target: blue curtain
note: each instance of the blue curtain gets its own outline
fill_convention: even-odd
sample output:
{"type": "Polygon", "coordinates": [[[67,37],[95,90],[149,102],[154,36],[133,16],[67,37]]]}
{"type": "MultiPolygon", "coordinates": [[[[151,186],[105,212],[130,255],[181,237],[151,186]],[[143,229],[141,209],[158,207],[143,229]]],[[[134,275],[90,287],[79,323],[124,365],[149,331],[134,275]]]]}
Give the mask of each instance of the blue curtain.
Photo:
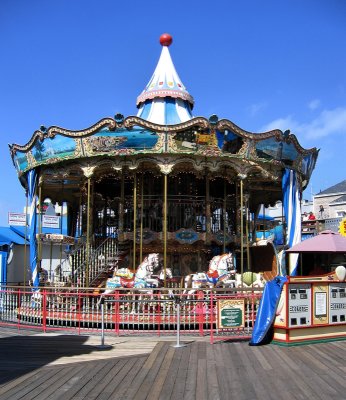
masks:
{"type": "Polygon", "coordinates": [[[39,285],[39,277],[37,265],[37,243],[36,239],[37,227],[37,210],[36,212],[37,200],[36,192],[37,184],[37,175],[35,170],[30,170],[27,175],[28,181],[28,198],[30,206],[29,217],[29,227],[30,249],[30,267],[32,275],[32,284],[34,289],[37,289],[39,285]]]}
{"type": "MultiPolygon", "coordinates": [[[[301,211],[299,189],[296,172],[286,168],[282,179],[283,201],[284,212],[286,223],[286,243],[289,248],[298,243],[301,242],[301,211]]],[[[289,259],[289,275],[293,276],[297,275],[298,254],[290,254],[289,259]]]]}
{"type": "Polygon", "coordinates": [[[6,284],[7,282],[7,252],[5,251],[0,251],[0,283],[2,284],[6,284]]]}
{"type": "Polygon", "coordinates": [[[286,277],[278,276],[272,280],[266,283],[260,302],[252,335],[249,345],[254,346],[271,343],[270,342],[272,339],[271,334],[272,334],[271,330],[275,319],[277,306],[281,295],[282,289],[287,279],[286,277]]]}

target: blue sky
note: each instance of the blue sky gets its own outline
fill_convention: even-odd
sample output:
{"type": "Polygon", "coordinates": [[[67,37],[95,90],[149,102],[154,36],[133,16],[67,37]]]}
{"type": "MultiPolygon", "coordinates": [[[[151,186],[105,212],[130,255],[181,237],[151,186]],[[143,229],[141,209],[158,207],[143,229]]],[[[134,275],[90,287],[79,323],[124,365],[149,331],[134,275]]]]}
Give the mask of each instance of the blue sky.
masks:
{"type": "Polygon", "coordinates": [[[152,75],[161,51],[159,36],[166,31],[174,37],[170,52],[179,75],[195,101],[194,115],[207,117],[215,113],[221,118],[227,118],[247,131],[260,132],[276,128],[293,132],[303,147],[316,147],[321,149],[317,165],[304,198],[346,179],[345,157],[346,141],[346,2],[342,0],[285,0],[168,1],[62,0],[0,0],[0,145],[2,162],[0,172],[2,187],[0,194],[0,225],[7,225],[7,212],[21,212],[25,204],[25,194],[19,183],[8,150],[8,143],[25,144],[40,125],[55,125],[70,129],[84,129],[103,118],[120,112],[126,116],[136,114],[136,99],[152,75]]]}

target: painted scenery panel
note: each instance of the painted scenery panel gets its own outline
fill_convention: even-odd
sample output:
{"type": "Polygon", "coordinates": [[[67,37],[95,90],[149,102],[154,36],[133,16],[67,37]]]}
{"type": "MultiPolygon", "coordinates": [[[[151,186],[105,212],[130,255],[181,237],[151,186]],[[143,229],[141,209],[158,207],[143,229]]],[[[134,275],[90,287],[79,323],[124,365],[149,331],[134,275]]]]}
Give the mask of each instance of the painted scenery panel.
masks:
{"type": "Polygon", "coordinates": [[[293,144],[289,144],[278,141],[274,138],[270,138],[268,139],[262,140],[256,143],[256,150],[258,157],[266,159],[273,159],[282,161],[287,164],[291,165],[298,155],[297,151],[293,144]]]}
{"type": "Polygon", "coordinates": [[[158,134],[152,131],[138,127],[134,127],[133,129],[119,129],[115,132],[111,132],[108,130],[103,130],[91,137],[83,139],[88,139],[92,147],[92,152],[102,152],[115,151],[113,150],[128,148],[138,150],[152,149],[158,141],[158,134]]]}
{"type": "Polygon", "coordinates": [[[218,146],[223,152],[233,154],[237,154],[242,147],[244,143],[244,139],[240,137],[240,136],[229,130],[224,130],[226,131],[216,131],[216,134],[218,146]]]}
{"type": "Polygon", "coordinates": [[[214,132],[210,132],[209,130],[200,130],[193,128],[178,132],[173,136],[173,138],[176,146],[178,150],[183,151],[193,151],[202,150],[203,148],[214,147],[217,145],[217,138],[214,132]]]}
{"type": "Polygon", "coordinates": [[[294,144],[292,143],[289,144],[285,143],[284,142],[282,156],[281,158],[283,162],[287,163],[287,161],[295,161],[299,154],[294,144]]]}
{"type": "Polygon", "coordinates": [[[137,150],[144,150],[153,148],[156,145],[159,138],[158,134],[156,132],[138,127],[134,127],[133,129],[129,130],[124,130],[119,134],[126,137],[126,142],[122,142],[118,148],[129,148],[137,150]]]}
{"type": "Polygon", "coordinates": [[[28,167],[28,163],[26,153],[18,151],[17,151],[13,158],[15,165],[17,170],[21,172],[27,169],[28,167]]]}
{"type": "Polygon", "coordinates": [[[197,132],[193,129],[188,129],[177,133],[173,136],[174,142],[178,150],[183,151],[193,151],[197,150],[196,134],[197,132]]]}
{"type": "Polygon", "coordinates": [[[302,173],[306,175],[309,178],[315,166],[316,158],[313,154],[309,154],[304,157],[302,161],[302,173]]]}
{"type": "Polygon", "coordinates": [[[73,138],[65,137],[57,134],[54,138],[47,138],[42,142],[37,139],[32,149],[32,153],[35,159],[38,163],[52,159],[59,159],[68,158],[74,155],[76,147],[76,143],[73,138]]]}

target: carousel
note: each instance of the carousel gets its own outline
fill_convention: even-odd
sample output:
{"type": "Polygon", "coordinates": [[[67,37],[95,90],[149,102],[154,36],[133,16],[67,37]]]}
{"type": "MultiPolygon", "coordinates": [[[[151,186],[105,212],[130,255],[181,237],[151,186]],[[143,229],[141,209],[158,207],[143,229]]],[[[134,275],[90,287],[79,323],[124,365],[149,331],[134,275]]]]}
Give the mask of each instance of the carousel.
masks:
{"type": "MultiPolygon", "coordinates": [[[[42,232],[43,205],[47,200],[67,211],[67,234],[58,238],[68,256],[53,271],[47,279],[53,284],[71,282],[78,287],[102,287],[115,271],[124,268],[135,271],[151,255],[157,255],[154,267],[161,268],[162,286],[168,286],[175,277],[182,277],[207,270],[210,262],[215,257],[232,253],[232,267],[242,274],[248,271],[266,273],[266,280],[278,274],[275,246],[260,246],[256,238],[256,218],[262,205],[267,206],[283,200],[288,190],[284,183],[284,176],[287,171],[294,173],[295,184],[300,194],[307,186],[317,158],[318,149],[303,149],[295,136],[288,131],[275,130],[262,133],[248,132],[227,119],[222,119],[215,115],[205,117],[193,115],[194,100],[178,76],[170,55],[171,36],[165,33],[159,38],[162,49],[157,66],[149,82],[137,99],[138,115],[126,117],[120,114],[102,119],[89,127],[76,131],[54,126],[47,128],[42,125],[25,145],[10,144],[10,152],[21,184],[26,192],[29,212],[30,259],[33,285],[38,287],[42,260],[42,243],[57,239],[42,232]]],[[[289,223],[284,220],[283,225],[286,236],[289,223]]]]}

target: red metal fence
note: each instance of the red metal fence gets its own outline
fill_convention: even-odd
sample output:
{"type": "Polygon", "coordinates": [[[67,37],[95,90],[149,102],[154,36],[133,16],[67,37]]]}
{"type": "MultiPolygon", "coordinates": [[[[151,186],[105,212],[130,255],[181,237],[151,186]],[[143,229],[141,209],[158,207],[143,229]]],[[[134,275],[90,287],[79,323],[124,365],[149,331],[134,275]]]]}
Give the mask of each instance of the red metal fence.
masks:
{"type": "Polygon", "coordinates": [[[262,294],[261,290],[237,289],[231,289],[199,290],[189,295],[178,289],[171,290],[167,289],[137,292],[126,290],[119,290],[112,294],[104,295],[95,294],[92,289],[75,290],[71,288],[62,290],[53,288],[49,288],[35,292],[28,288],[8,287],[0,290],[0,325],[15,326],[19,329],[35,329],[45,332],[62,330],[77,334],[101,334],[101,332],[120,336],[139,335],[175,335],[178,327],[181,335],[192,335],[209,336],[212,343],[217,340],[236,339],[250,339],[260,299],[262,294]]]}

